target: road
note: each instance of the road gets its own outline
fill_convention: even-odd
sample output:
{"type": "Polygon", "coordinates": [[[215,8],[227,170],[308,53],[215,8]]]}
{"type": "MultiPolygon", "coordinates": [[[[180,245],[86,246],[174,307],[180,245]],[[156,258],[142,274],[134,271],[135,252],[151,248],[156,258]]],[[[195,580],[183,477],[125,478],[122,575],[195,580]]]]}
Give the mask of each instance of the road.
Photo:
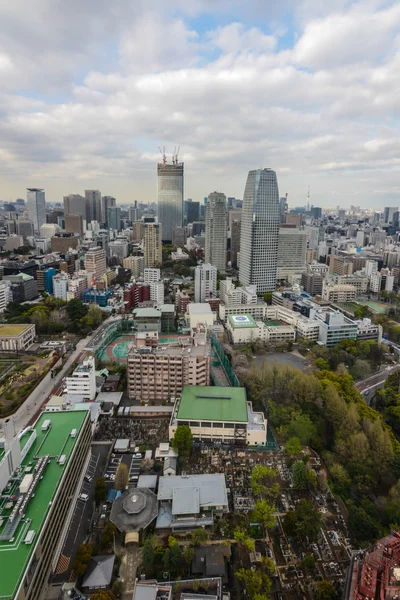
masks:
{"type": "Polygon", "coordinates": [[[371,399],[371,395],[374,395],[377,388],[381,387],[389,376],[396,371],[399,367],[399,365],[395,365],[394,367],[386,367],[381,371],[363,380],[356,383],[356,388],[362,393],[368,404],[371,399]]]}
{"type": "Polygon", "coordinates": [[[96,329],[91,335],[79,341],[76,348],[68,358],[60,371],[53,380],[50,375],[45,377],[35,390],[36,394],[32,393],[13,416],[14,428],[15,436],[26,427],[40,411],[43,405],[54,391],[60,387],[63,378],[68,372],[73,363],[77,361],[87,345],[96,334],[96,329]]]}

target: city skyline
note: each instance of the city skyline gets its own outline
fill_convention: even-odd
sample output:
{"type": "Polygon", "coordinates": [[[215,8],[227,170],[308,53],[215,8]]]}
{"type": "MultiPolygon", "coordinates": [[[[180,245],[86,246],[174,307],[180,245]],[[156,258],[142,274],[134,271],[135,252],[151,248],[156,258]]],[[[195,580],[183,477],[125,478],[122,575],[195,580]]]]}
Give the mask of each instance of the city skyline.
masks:
{"type": "Polygon", "coordinates": [[[356,3],[335,0],[328,5],[313,0],[285,1],[279,4],[252,0],[244,6],[238,2],[196,0],[135,6],[124,0],[116,8],[106,4],[72,2],[66,7],[40,0],[28,9],[20,1],[0,8],[2,43],[0,50],[0,72],[2,76],[0,131],[0,198],[8,201],[22,195],[24,187],[45,187],[48,201],[62,201],[63,196],[78,190],[99,189],[116,197],[120,204],[130,204],[135,198],[148,203],[156,199],[155,165],[159,159],[158,145],[165,145],[170,155],[175,145],[181,145],[179,160],[185,163],[185,196],[200,199],[214,189],[240,198],[248,170],[267,166],[276,170],[282,193],[288,192],[290,205],[304,205],[310,184],[312,204],[323,207],[352,204],[377,208],[394,203],[399,193],[396,170],[399,166],[397,81],[400,13],[399,3],[377,0],[356,3]]]}

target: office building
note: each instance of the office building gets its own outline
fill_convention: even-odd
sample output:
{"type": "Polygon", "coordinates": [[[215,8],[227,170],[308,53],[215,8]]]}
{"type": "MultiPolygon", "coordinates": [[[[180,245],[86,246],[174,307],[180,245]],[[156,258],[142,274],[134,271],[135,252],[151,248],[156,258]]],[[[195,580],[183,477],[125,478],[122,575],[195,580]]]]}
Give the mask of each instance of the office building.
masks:
{"type": "Polygon", "coordinates": [[[349,275],[353,273],[353,263],[352,258],[348,257],[333,255],[328,256],[329,266],[329,273],[339,275],[349,275]]]}
{"type": "MultiPolygon", "coordinates": [[[[127,369],[128,391],[129,398],[147,402],[156,401],[168,401],[181,395],[184,385],[197,385],[202,386],[210,384],[210,359],[211,353],[210,346],[204,337],[203,343],[194,343],[191,338],[181,338],[175,342],[158,346],[151,345],[150,332],[143,332],[143,340],[137,335],[136,347],[131,347],[127,355],[127,369]]],[[[152,337],[156,344],[157,333],[153,330],[152,337]]]]}
{"type": "Polygon", "coordinates": [[[300,227],[302,224],[302,214],[292,213],[286,213],[284,216],[284,220],[283,222],[288,225],[293,225],[296,227],[300,227]]]}
{"type": "Polygon", "coordinates": [[[258,300],[256,287],[255,285],[246,287],[236,287],[233,283],[232,278],[227,278],[220,282],[220,300],[227,306],[235,306],[245,304],[257,304],[258,300]]]}
{"type": "Polygon", "coordinates": [[[214,192],[208,195],[205,216],[206,227],[205,246],[205,261],[216,267],[220,272],[225,273],[226,264],[227,240],[227,212],[226,195],[218,192],[214,192]]]}
{"type": "Polygon", "coordinates": [[[12,296],[12,301],[18,303],[24,302],[36,299],[39,295],[37,281],[31,276],[24,273],[20,273],[19,275],[8,275],[3,276],[3,281],[10,281],[10,288],[12,296]]]}
{"type": "Polygon", "coordinates": [[[307,237],[308,244],[308,248],[312,250],[317,250],[320,239],[319,240],[320,235],[320,231],[319,227],[309,226],[305,226],[305,230],[307,237]]]}
{"type": "Polygon", "coordinates": [[[143,221],[137,221],[132,224],[132,241],[137,243],[141,243],[144,237],[144,225],[143,221]]]}
{"type": "Polygon", "coordinates": [[[189,425],[195,442],[258,446],[266,446],[267,422],[262,412],[253,412],[251,402],[246,401],[246,388],[224,387],[207,387],[185,386],[181,396],[176,400],[169,427],[169,440],[173,438],[176,428],[180,425],[189,425]]]}
{"type": "Polygon", "coordinates": [[[186,222],[188,223],[192,223],[199,220],[200,212],[200,203],[198,202],[193,202],[193,200],[188,200],[187,203],[187,211],[186,222]]]}
{"type": "Polygon", "coordinates": [[[43,189],[35,188],[27,188],[27,208],[29,220],[33,223],[35,233],[38,233],[41,226],[46,223],[46,210],[45,193],[43,189]]]}
{"type": "Polygon", "coordinates": [[[53,236],[50,240],[50,244],[52,252],[62,253],[67,253],[70,249],[74,249],[78,247],[78,238],[74,234],[62,232],[63,233],[58,233],[53,236]]]}
{"type": "Polygon", "coordinates": [[[102,210],[101,192],[98,190],[85,190],[86,206],[86,221],[88,225],[91,221],[96,221],[101,224],[106,219],[103,219],[102,210]]]}
{"type": "Polygon", "coordinates": [[[162,264],[162,237],[163,225],[155,222],[144,223],[144,236],[143,249],[144,253],[145,267],[156,267],[162,264]]]}
{"type": "Polygon", "coordinates": [[[395,213],[399,212],[399,207],[385,207],[384,210],[384,214],[383,219],[385,224],[389,225],[393,223],[395,213]]]}
{"type": "Polygon", "coordinates": [[[84,359],[82,363],[75,368],[71,376],[66,377],[66,391],[67,395],[77,396],[82,396],[85,401],[91,401],[95,399],[96,391],[95,358],[91,356],[84,359]]]}
{"type": "Polygon", "coordinates": [[[86,252],[84,260],[85,270],[89,273],[93,274],[95,278],[99,278],[105,273],[107,269],[106,260],[106,253],[102,248],[98,247],[91,248],[86,252]]]}
{"type": "Polygon", "coordinates": [[[124,268],[131,269],[132,277],[137,278],[143,275],[144,269],[144,256],[129,256],[123,260],[123,264],[124,268]]]}
{"type": "Polygon", "coordinates": [[[5,245],[4,246],[4,250],[9,251],[13,251],[23,246],[24,244],[24,240],[22,236],[20,235],[13,234],[6,237],[5,245]]]}
{"type": "Polygon", "coordinates": [[[83,235],[83,218],[82,214],[78,213],[65,214],[65,231],[74,234],[81,236],[83,235]]]}
{"type": "Polygon", "coordinates": [[[158,197],[157,196],[158,206],[158,220],[162,227],[163,241],[172,241],[172,231],[174,227],[183,227],[183,204],[184,182],[184,163],[177,163],[177,157],[174,157],[172,164],[168,164],[164,158],[163,163],[159,163],[157,167],[158,197]]]}
{"type": "Polygon", "coordinates": [[[210,264],[205,263],[196,267],[195,270],[195,303],[204,303],[207,298],[216,296],[217,286],[217,268],[210,264]]]}
{"type": "Polygon", "coordinates": [[[61,230],[60,226],[54,223],[44,223],[40,228],[39,233],[40,237],[46,238],[50,238],[60,232],[61,230]]]}
{"type": "Polygon", "coordinates": [[[301,277],[301,285],[306,293],[312,296],[322,295],[322,289],[324,278],[324,276],[320,273],[311,272],[307,271],[307,272],[303,273],[301,277]]]}
{"type": "Polygon", "coordinates": [[[139,220],[139,209],[137,205],[137,201],[135,201],[134,205],[128,208],[128,219],[131,224],[132,224],[139,220]]]}
{"type": "Polygon", "coordinates": [[[53,287],[53,294],[55,298],[58,298],[64,301],[67,301],[68,283],[68,275],[65,273],[60,273],[53,276],[53,281],[52,279],[53,287]]]}
{"type": "Polygon", "coordinates": [[[86,198],[81,195],[77,194],[69,194],[68,196],[64,196],[63,200],[64,208],[64,215],[77,214],[81,214],[84,221],[86,221],[87,215],[87,202],[86,198]]]}
{"type": "Polygon", "coordinates": [[[128,242],[126,238],[118,239],[109,243],[108,246],[110,256],[116,256],[121,259],[125,259],[128,255],[128,242]]]}
{"type": "Polygon", "coordinates": [[[239,280],[243,286],[256,285],[258,295],[274,290],[276,286],[276,277],[280,219],[278,186],[275,172],[269,168],[250,171],[247,179],[243,201],[241,226],[239,280]]]}
{"type": "Polygon", "coordinates": [[[317,311],[315,318],[320,327],[320,332],[319,339],[321,343],[329,348],[333,347],[343,339],[357,339],[358,330],[357,323],[344,316],[340,311],[317,311]]]}
{"type": "Polygon", "coordinates": [[[0,479],[3,501],[0,508],[0,520],[3,525],[0,538],[1,571],[0,584],[0,597],[9,600],[44,600],[49,594],[49,577],[55,572],[60,555],[76,505],[77,498],[90,455],[91,433],[90,410],[70,410],[55,412],[43,412],[37,421],[14,438],[7,427],[2,441],[3,449],[0,460],[0,479]]]}
{"type": "Polygon", "coordinates": [[[10,287],[11,287],[10,284],[3,281],[1,281],[0,284],[0,313],[3,313],[7,307],[8,303],[12,299],[12,295],[10,287]]]}
{"type": "Polygon", "coordinates": [[[121,208],[116,206],[109,206],[107,209],[107,225],[108,229],[111,229],[116,231],[120,231],[121,227],[121,208]]]}
{"type": "Polygon", "coordinates": [[[355,286],[347,284],[333,284],[326,280],[323,282],[322,295],[322,299],[331,302],[349,302],[355,300],[357,292],[355,286]]]}
{"type": "Polygon", "coordinates": [[[88,280],[86,276],[75,275],[68,281],[67,301],[76,298],[81,299],[84,291],[88,288],[88,280]]]}
{"type": "Polygon", "coordinates": [[[13,324],[0,324],[0,350],[4,352],[24,352],[33,344],[35,337],[35,325],[13,324]]]}
{"type": "Polygon", "coordinates": [[[172,245],[178,247],[183,247],[186,242],[187,237],[186,234],[186,228],[184,227],[174,227],[172,233],[172,245]]]}
{"type": "MultiPolygon", "coordinates": [[[[24,241],[26,241],[28,237],[33,236],[34,234],[34,227],[33,222],[28,219],[28,218],[25,218],[25,212],[24,214],[24,218],[20,220],[18,220],[17,225],[17,233],[21,236],[23,237],[24,241]]],[[[26,217],[29,215],[26,212],[26,217]]]]}
{"type": "MultiPolygon", "coordinates": [[[[111,196],[103,196],[101,201],[102,209],[101,207],[102,213],[102,222],[104,222],[107,227],[110,228],[109,224],[108,223],[108,209],[114,207],[116,207],[116,198],[111,196]]],[[[114,228],[112,229],[116,229],[118,228],[114,228]]]]}
{"type": "Polygon", "coordinates": [[[290,282],[300,279],[302,274],[306,268],[307,235],[305,231],[293,228],[280,228],[279,233],[277,264],[277,280],[287,280],[290,282]]]}
{"type": "Polygon", "coordinates": [[[240,240],[241,224],[240,220],[234,220],[232,223],[231,230],[230,253],[230,259],[232,267],[237,268],[238,266],[238,256],[240,252],[240,240]]]}

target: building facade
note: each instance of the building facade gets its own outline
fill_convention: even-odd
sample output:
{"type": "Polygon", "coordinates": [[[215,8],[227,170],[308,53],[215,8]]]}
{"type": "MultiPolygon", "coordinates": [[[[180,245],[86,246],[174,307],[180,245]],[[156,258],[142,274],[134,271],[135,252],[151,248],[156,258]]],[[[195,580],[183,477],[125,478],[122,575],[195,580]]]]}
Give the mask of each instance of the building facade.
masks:
{"type": "Polygon", "coordinates": [[[206,230],[205,237],[205,262],[211,264],[217,268],[220,272],[225,273],[226,263],[227,241],[227,207],[225,194],[217,192],[212,192],[208,197],[205,213],[206,230]]]}
{"type": "Polygon", "coordinates": [[[305,231],[293,228],[280,228],[279,233],[279,237],[277,263],[277,280],[287,280],[292,283],[295,279],[299,280],[306,267],[307,235],[305,231]]]}
{"type": "Polygon", "coordinates": [[[29,219],[33,224],[35,233],[39,233],[40,227],[46,223],[46,210],[45,193],[43,189],[35,188],[27,188],[27,207],[29,219]]]}
{"type": "Polygon", "coordinates": [[[143,244],[145,267],[156,267],[162,264],[162,249],[163,225],[160,223],[153,223],[144,223],[144,240],[143,244]]]}
{"type": "Polygon", "coordinates": [[[205,263],[196,267],[195,270],[195,303],[204,303],[207,298],[216,296],[217,288],[217,268],[210,264],[205,263]]]}
{"type": "Polygon", "coordinates": [[[244,193],[242,210],[240,248],[239,281],[244,285],[256,285],[258,295],[266,292],[275,290],[280,220],[279,193],[276,173],[270,169],[260,169],[249,172],[244,193]]]}
{"type": "Polygon", "coordinates": [[[70,377],[66,377],[66,389],[67,395],[75,395],[82,396],[84,400],[91,401],[95,399],[96,393],[95,357],[91,356],[84,359],[82,363],[77,366],[70,377]]]}
{"type": "Polygon", "coordinates": [[[85,270],[89,273],[93,274],[96,278],[100,278],[107,270],[106,259],[106,253],[102,248],[98,247],[94,247],[89,249],[86,253],[84,258],[85,270]]]}
{"type": "Polygon", "coordinates": [[[183,208],[184,186],[184,163],[179,163],[174,158],[173,164],[167,164],[166,160],[157,165],[157,171],[158,193],[157,199],[158,203],[158,218],[159,222],[162,226],[162,231],[163,241],[172,241],[172,229],[183,226],[183,208]]]}

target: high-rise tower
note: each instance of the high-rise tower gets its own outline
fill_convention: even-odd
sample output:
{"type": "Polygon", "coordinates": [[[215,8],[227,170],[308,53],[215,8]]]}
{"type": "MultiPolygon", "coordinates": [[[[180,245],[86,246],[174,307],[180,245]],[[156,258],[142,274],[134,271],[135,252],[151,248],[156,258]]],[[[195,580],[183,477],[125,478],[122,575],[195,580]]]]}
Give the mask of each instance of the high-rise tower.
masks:
{"type": "Polygon", "coordinates": [[[279,194],[276,173],[270,169],[258,169],[249,172],[245,188],[242,209],[240,248],[239,280],[242,285],[256,285],[258,295],[266,292],[275,290],[280,218],[279,194]]]}
{"type": "Polygon", "coordinates": [[[101,192],[98,190],[85,190],[86,206],[86,212],[87,210],[86,218],[87,224],[93,221],[100,223],[105,221],[105,217],[102,213],[102,205],[101,192]]]}
{"type": "Polygon", "coordinates": [[[178,163],[178,156],[176,153],[172,159],[172,164],[168,164],[165,153],[163,155],[163,162],[157,165],[158,199],[158,220],[162,227],[162,231],[163,241],[172,241],[172,230],[176,227],[182,227],[183,223],[183,205],[184,183],[184,163],[178,163]]]}
{"type": "Polygon", "coordinates": [[[212,192],[208,197],[205,214],[206,219],[205,246],[205,262],[215,266],[220,272],[224,273],[226,265],[227,239],[227,207],[225,194],[217,192],[212,192]]]}
{"type": "Polygon", "coordinates": [[[43,189],[35,188],[27,188],[27,211],[28,209],[29,220],[33,222],[35,233],[38,233],[41,226],[46,223],[46,212],[45,193],[43,189]]]}

